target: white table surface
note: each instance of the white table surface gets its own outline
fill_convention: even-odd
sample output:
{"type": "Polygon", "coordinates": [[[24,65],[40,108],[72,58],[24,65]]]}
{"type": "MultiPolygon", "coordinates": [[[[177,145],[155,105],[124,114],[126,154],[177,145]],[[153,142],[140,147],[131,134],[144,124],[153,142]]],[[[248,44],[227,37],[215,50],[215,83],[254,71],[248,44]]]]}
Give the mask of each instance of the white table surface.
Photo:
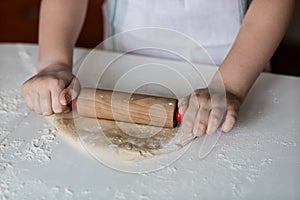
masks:
{"type": "MultiPolygon", "coordinates": [[[[145,174],[133,174],[117,171],[103,165],[94,159],[80,147],[76,148],[59,134],[43,117],[30,112],[26,107],[20,92],[22,83],[34,73],[37,62],[37,46],[20,44],[1,44],[0,49],[0,172],[0,199],[300,199],[300,111],[299,107],[300,99],[300,78],[262,73],[249,94],[240,112],[239,122],[230,134],[222,134],[217,144],[209,155],[203,159],[198,159],[198,150],[203,138],[199,138],[192,143],[191,147],[180,159],[163,169],[145,174]]],[[[85,50],[75,50],[75,60],[85,53],[85,50]]]]}

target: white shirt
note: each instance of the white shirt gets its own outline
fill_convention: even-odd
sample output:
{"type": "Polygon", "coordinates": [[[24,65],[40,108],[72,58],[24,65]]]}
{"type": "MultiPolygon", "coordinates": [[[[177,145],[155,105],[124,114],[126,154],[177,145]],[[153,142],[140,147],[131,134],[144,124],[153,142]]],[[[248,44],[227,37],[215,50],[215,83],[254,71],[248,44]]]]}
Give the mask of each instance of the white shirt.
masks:
{"type": "MultiPolygon", "coordinates": [[[[176,51],[180,54],[194,62],[207,63],[207,61],[202,54],[204,49],[215,64],[220,65],[228,53],[238,33],[244,15],[247,8],[247,0],[155,0],[107,0],[103,6],[105,33],[106,38],[123,32],[133,30],[139,28],[147,28],[151,27],[150,33],[145,34],[145,31],[136,32],[132,32],[129,40],[127,36],[118,39],[117,45],[112,45],[114,50],[123,51],[127,51],[141,46],[142,43],[149,42],[157,42],[164,43],[163,47],[167,47],[176,51]],[[153,39],[152,35],[157,33],[152,28],[163,28],[169,30],[165,33],[161,34],[153,39]],[[183,36],[176,36],[176,32],[181,35],[183,36]],[[192,40],[187,42],[188,38],[192,40]],[[191,45],[193,43],[198,45],[191,45]]],[[[143,53],[164,57],[173,57],[162,53],[156,54],[148,51],[143,53]]]]}

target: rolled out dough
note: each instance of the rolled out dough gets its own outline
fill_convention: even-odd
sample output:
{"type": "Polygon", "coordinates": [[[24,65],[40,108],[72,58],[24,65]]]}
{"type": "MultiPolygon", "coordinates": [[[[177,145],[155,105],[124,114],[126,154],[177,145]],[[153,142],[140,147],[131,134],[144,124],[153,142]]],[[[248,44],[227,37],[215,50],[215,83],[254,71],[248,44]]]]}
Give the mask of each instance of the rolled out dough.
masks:
{"type": "Polygon", "coordinates": [[[173,152],[178,150],[193,140],[194,136],[182,133],[178,128],[164,128],[133,124],[99,119],[89,118],[79,116],[75,111],[71,113],[63,114],[57,114],[47,117],[48,120],[56,126],[61,134],[66,137],[77,145],[81,144],[92,154],[96,157],[104,157],[106,158],[132,162],[139,161],[156,156],[173,152]]]}

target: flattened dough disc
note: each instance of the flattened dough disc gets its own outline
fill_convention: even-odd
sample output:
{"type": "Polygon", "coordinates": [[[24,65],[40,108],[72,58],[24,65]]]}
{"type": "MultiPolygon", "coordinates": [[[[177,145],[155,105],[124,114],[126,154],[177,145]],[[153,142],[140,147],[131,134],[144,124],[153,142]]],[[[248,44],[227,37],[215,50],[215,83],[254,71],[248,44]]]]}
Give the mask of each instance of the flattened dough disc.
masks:
{"type": "Polygon", "coordinates": [[[120,161],[127,161],[132,162],[139,161],[156,156],[173,152],[180,149],[195,138],[191,135],[185,135],[178,131],[178,128],[168,128],[152,127],[143,125],[139,125],[122,122],[118,122],[106,120],[82,117],[75,112],[71,113],[65,114],[58,114],[47,117],[48,120],[54,124],[62,135],[68,138],[77,144],[81,143],[88,151],[97,157],[99,156],[120,161]]]}

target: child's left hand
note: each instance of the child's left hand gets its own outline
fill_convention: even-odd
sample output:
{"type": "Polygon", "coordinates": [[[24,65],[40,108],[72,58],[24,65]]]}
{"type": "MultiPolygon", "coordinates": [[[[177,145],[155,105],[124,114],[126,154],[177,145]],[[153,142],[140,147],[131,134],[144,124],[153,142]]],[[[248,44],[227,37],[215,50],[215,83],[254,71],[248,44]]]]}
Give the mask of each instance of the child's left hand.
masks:
{"type": "Polygon", "coordinates": [[[211,134],[215,133],[218,128],[221,127],[221,130],[225,132],[229,132],[234,126],[236,122],[241,102],[238,97],[226,91],[226,95],[216,91],[210,90],[207,88],[195,90],[192,94],[187,97],[180,99],[178,105],[179,109],[179,113],[183,115],[182,126],[182,131],[188,133],[193,132],[194,135],[199,136],[203,135],[204,133],[211,134]]]}

